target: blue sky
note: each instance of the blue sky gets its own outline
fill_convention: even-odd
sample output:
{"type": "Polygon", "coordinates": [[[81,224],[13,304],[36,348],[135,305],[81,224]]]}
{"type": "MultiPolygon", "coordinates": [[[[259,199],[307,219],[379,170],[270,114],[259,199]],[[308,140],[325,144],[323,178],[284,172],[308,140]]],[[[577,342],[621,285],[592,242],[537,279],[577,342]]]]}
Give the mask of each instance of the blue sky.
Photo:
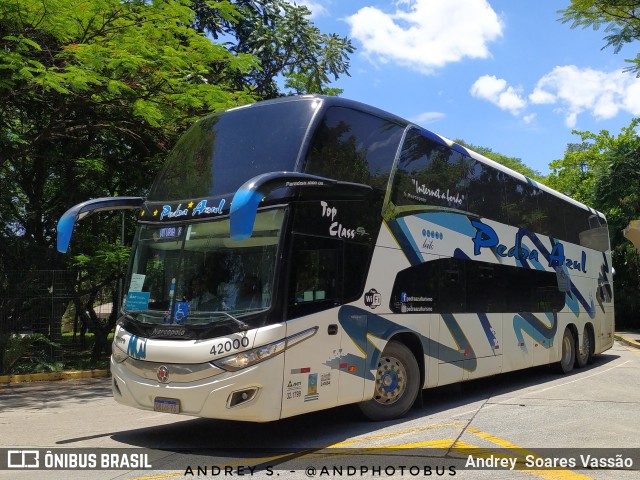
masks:
{"type": "Polygon", "coordinates": [[[325,33],[334,33],[351,38],[357,50],[351,57],[350,77],[341,78],[332,85],[344,89],[342,96],[387,110],[451,139],[459,139],[522,160],[527,166],[548,175],[550,161],[563,158],[567,144],[581,141],[571,130],[598,132],[605,129],[615,135],[635,117],[640,116],[640,79],[622,70],[628,65],[623,59],[636,57],[637,44],[626,45],[618,55],[610,48],[603,49],[605,31],[574,29],[560,22],[557,11],[569,5],[570,1],[526,0],[290,0],[310,7],[315,24],[325,33]]]}

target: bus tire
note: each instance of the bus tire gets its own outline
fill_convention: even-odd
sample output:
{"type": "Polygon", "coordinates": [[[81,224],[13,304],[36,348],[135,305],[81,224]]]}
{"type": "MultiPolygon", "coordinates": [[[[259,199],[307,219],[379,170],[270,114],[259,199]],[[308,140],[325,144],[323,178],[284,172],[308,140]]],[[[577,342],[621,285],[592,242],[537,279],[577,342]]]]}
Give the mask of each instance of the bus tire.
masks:
{"type": "Polygon", "coordinates": [[[402,343],[391,340],[386,346],[379,359],[375,379],[375,389],[373,399],[358,404],[361,411],[370,419],[376,421],[382,421],[398,418],[406,414],[412,406],[416,399],[420,389],[420,371],[416,360],[410,349],[402,343]]]}
{"type": "Polygon", "coordinates": [[[558,368],[561,373],[566,374],[570,373],[573,369],[576,355],[575,353],[576,347],[575,349],[576,344],[572,333],[569,327],[567,327],[564,332],[561,344],[561,358],[558,364],[558,368]]]}
{"type": "Polygon", "coordinates": [[[583,331],[582,348],[579,348],[578,344],[579,340],[576,341],[576,366],[579,368],[583,368],[588,364],[592,362],[593,352],[593,346],[591,337],[590,330],[586,324],[583,331]]]}

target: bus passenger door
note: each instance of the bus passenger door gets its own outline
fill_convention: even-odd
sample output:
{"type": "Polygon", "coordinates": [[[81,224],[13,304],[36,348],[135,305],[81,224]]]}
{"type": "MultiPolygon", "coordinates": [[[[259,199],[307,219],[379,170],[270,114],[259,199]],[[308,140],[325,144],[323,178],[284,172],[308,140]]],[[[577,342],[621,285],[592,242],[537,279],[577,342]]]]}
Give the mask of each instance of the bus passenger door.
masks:
{"type": "Polygon", "coordinates": [[[325,237],[295,234],[293,237],[287,306],[287,337],[311,328],[318,329],[312,337],[286,350],[283,380],[282,409],[281,417],[287,417],[306,412],[328,408],[337,405],[339,368],[343,333],[338,320],[338,311],[342,298],[342,288],[338,272],[341,265],[341,246],[339,241],[325,237]]]}
{"type": "Polygon", "coordinates": [[[339,377],[340,347],[342,333],[340,328],[334,328],[338,321],[331,321],[337,314],[334,308],[326,311],[289,321],[287,327],[287,336],[312,328],[317,327],[317,331],[314,336],[285,351],[285,359],[281,417],[283,418],[303,413],[332,407],[337,404],[339,377]]]}

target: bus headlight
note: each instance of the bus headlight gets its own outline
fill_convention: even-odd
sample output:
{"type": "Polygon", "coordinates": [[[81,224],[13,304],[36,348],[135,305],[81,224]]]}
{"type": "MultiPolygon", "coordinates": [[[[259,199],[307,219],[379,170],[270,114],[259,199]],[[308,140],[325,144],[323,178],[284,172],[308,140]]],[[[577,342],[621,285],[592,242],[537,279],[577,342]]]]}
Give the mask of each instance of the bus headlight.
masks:
{"type": "Polygon", "coordinates": [[[244,352],[218,360],[211,362],[216,366],[228,371],[236,371],[261,362],[278,354],[285,350],[286,340],[282,338],[282,340],[244,352]]]}
{"type": "Polygon", "coordinates": [[[317,331],[319,327],[314,327],[275,342],[217,360],[210,362],[220,368],[229,371],[236,371],[256,364],[273,357],[283,352],[294,345],[313,336],[317,331]]]}

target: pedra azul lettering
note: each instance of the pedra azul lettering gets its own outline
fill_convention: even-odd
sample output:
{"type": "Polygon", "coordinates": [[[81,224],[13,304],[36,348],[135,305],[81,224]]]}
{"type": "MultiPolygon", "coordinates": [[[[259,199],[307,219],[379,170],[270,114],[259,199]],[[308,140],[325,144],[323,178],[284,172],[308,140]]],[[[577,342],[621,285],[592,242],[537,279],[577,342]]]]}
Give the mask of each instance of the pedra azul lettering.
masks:
{"type": "MultiPolygon", "coordinates": [[[[501,243],[495,230],[487,224],[477,220],[471,220],[472,225],[476,229],[476,233],[472,240],[474,245],[474,256],[480,255],[483,248],[493,249],[496,254],[501,257],[513,257],[519,260],[529,260],[539,262],[539,252],[535,249],[529,249],[514,238],[514,245],[510,247],[501,243]]],[[[580,261],[565,257],[564,247],[562,243],[556,242],[553,246],[548,258],[548,266],[552,268],[565,266],[567,269],[580,271],[586,274],[586,252],[582,251],[581,257],[580,261]]]]}

